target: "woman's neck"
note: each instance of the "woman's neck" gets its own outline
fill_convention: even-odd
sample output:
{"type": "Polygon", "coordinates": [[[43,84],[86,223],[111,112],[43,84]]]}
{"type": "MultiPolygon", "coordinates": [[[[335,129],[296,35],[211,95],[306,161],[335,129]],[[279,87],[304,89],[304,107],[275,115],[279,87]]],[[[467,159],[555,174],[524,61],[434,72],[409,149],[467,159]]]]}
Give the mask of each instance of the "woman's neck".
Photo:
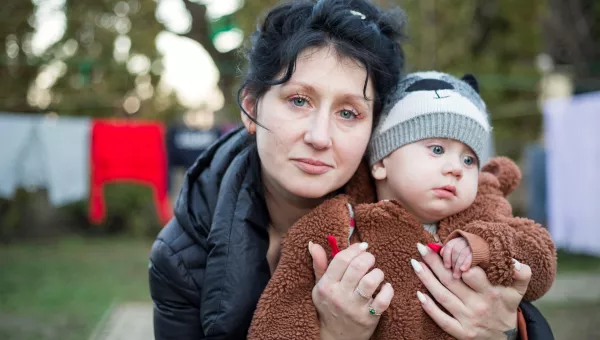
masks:
{"type": "Polygon", "coordinates": [[[270,222],[271,226],[276,233],[280,235],[284,235],[296,221],[309,212],[322,202],[326,198],[312,199],[295,196],[270,179],[263,169],[262,173],[264,189],[264,195],[266,204],[270,217],[270,222]]]}

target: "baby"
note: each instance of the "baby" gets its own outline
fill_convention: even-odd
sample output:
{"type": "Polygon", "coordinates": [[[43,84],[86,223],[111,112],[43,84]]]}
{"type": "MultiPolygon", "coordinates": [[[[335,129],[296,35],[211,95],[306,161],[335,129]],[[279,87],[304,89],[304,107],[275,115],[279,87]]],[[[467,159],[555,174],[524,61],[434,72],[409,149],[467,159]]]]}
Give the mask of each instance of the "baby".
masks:
{"type": "Polygon", "coordinates": [[[283,241],[281,259],[259,302],[249,333],[248,339],[319,339],[319,320],[312,301],[311,292],[315,284],[311,259],[306,248],[308,242],[328,238],[332,258],[338,250],[357,242],[367,242],[376,260],[375,266],[385,273],[385,280],[394,287],[395,294],[389,308],[382,314],[370,304],[376,291],[358,284],[354,292],[368,304],[365,313],[382,317],[372,339],[447,339],[451,337],[437,326],[422,309],[414,294],[426,290],[409,265],[418,266],[415,260],[426,244],[432,249],[441,253],[446,268],[452,268],[454,278],[459,279],[462,273],[473,266],[482,266],[492,284],[508,285],[512,283],[513,259],[527,263],[534,273],[524,299],[534,301],[549,289],[554,279],[556,268],[555,247],[547,231],[533,221],[512,216],[512,209],[505,197],[516,188],[521,177],[518,167],[507,158],[494,158],[482,166],[491,129],[485,105],[480,96],[475,78],[468,75],[460,79],[440,72],[421,72],[408,75],[399,84],[384,106],[369,147],[369,170],[362,166],[346,187],[344,193],[326,201],[301,219],[292,227],[283,241]],[[372,203],[376,193],[378,202],[372,203]]]}
{"type": "MultiPolygon", "coordinates": [[[[491,129],[487,116],[485,105],[478,94],[478,86],[474,77],[468,74],[459,80],[449,75],[436,72],[422,72],[408,76],[389,100],[392,105],[382,118],[370,144],[370,156],[371,172],[376,184],[378,200],[397,200],[422,223],[425,229],[437,237],[438,221],[464,211],[472,205],[476,198],[480,165],[483,160],[488,143],[491,129]]],[[[478,244],[477,239],[466,233],[457,232],[450,235],[440,253],[443,257],[445,268],[453,268],[454,278],[461,278],[461,273],[471,268],[474,255],[479,264],[486,244],[478,244]]],[[[431,246],[436,251],[439,247],[431,246]]]]}

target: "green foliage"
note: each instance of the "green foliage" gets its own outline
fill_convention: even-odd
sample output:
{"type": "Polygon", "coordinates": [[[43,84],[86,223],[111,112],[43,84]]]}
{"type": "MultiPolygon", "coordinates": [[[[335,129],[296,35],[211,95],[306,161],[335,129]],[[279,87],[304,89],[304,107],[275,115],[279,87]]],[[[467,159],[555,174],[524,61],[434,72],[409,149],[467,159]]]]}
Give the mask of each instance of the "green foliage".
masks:
{"type": "Polygon", "coordinates": [[[589,272],[600,273],[600,257],[585,254],[571,253],[566,250],[561,249],[557,251],[558,266],[558,270],[559,274],[566,274],[574,272],[589,272]]]}
{"type": "Polygon", "coordinates": [[[29,23],[34,9],[33,1],[23,1],[15,0],[13,1],[3,2],[2,9],[0,12],[0,46],[5,48],[0,49],[0,93],[0,106],[5,110],[9,108],[14,111],[21,112],[32,111],[26,101],[29,84],[37,74],[37,68],[38,58],[31,54],[31,40],[34,30],[29,23]]]}
{"type": "MultiPolygon", "coordinates": [[[[59,79],[52,89],[55,94],[51,109],[63,114],[103,117],[123,114],[122,103],[128,95],[136,95],[136,83],[143,82],[155,88],[161,76],[146,70],[139,74],[131,74],[127,67],[128,58],[137,55],[144,56],[150,64],[160,62],[160,57],[155,46],[155,38],[162,28],[153,15],[157,6],[153,0],[106,0],[102,1],[86,0],[67,0],[65,8],[67,19],[67,28],[63,37],[46,52],[46,59],[51,60],[60,60],[68,67],[65,75],[59,79]],[[124,53],[123,59],[115,60],[113,51],[118,37],[125,40],[129,39],[130,47],[128,53],[124,53]],[[64,53],[70,48],[75,48],[75,53],[64,53]]],[[[154,105],[151,98],[142,98],[142,106],[137,116],[156,118],[154,105]]]]}
{"type": "Polygon", "coordinates": [[[99,225],[92,225],[88,218],[88,202],[78,202],[59,208],[51,206],[47,199],[46,191],[28,192],[19,189],[11,201],[0,201],[0,242],[10,242],[22,239],[44,239],[61,237],[65,234],[96,235],[103,235],[118,234],[144,238],[156,236],[162,226],[153,203],[151,188],[141,185],[122,182],[105,185],[104,189],[106,206],[106,219],[99,225]]]}
{"type": "Polygon", "coordinates": [[[160,98],[156,94],[161,75],[161,56],[155,47],[155,39],[163,27],[155,18],[156,0],[65,0],[62,7],[54,8],[55,12],[64,13],[66,20],[66,28],[61,38],[40,54],[32,49],[31,40],[35,31],[46,29],[45,22],[39,20],[38,7],[46,5],[45,1],[31,1],[11,0],[4,3],[0,16],[0,37],[7,48],[0,53],[0,75],[4,81],[0,83],[0,105],[3,111],[22,112],[43,112],[54,111],[61,115],[71,115],[101,117],[125,115],[123,104],[128,97],[134,96],[140,99],[140,109],[135,113],[137,117],[165,120],[170,119],[182,108],[176,101],[160,98]],[[127,67],[133,56],[142,61],[142,68],[134,71],[127,67]],[[116,59],[114,52],[118,40],[123,47],[120,59],[116,59]],[[47,82],[47,73],[59,74],[51,77],[53,81],[47,82]],[[47,98],[43,100],[35,100],[42,95],[47,98]],[[40,83],[39,77],[46,79],[40,83]]]}
{"type": "Polygon", "coordinates": [[[542,44],[543,38],[541,25],[546,1],[538,0],[523,2],[515,0],[498,1],[409,0],[397,2],[406,10],[409,20],[409,41],[405,46],[407,54],[407,67],[409,71],[435,69],[461,76],[466,73],[472,73],[479,79],[483,97],[487,104],[494,127],[497,152],[518,159],[525,144],[538,138],[541,131],[541,118],[537,104],[539,74],[535,66],[535,57],[544,50],[542,44]]]}

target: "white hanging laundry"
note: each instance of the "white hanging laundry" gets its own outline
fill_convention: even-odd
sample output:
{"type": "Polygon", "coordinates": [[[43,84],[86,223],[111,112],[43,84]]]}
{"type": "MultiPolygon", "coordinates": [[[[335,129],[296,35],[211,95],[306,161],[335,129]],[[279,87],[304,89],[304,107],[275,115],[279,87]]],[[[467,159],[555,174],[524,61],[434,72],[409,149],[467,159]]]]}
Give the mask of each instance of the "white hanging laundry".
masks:
{"type": "Polygon", "coordinates": [[[26,115],[8,114],[2,113],[0,116],[0,198],[9,199],[13,197],[17,187],[22,185],[23,178],[33,173],[32,179],[26,180],[26,186],[41,184],[42,180],[36,175],[35,162],[25,164],[24,160],[31,154],[36,152],[30,148],[33,136],[35,127],[41,119],[39,115],[26,115]]]}
{"type": "Polygon", "coordinates": [[[569,99],[557,99],[546,102],[544,106],[545,138],[547,153],[548,213],[548,224],[550,232],[557,246],[571,251],[600,255],[600,91],[576,96],[569,99]]]}
{"type": "Polygon", "coordinates": [[[38,127],[38,134],[45,161],[48,193],[50,203],[56,206],[60,206],[88,198],[90,175],[89,169],[90,159],[90,140],[91,122],[89,118],[73,117],[64,117],[58,118],[45,118],[38,127]]]}
{"type": "Polygon", "coordinates": [[[87,118],[64,117],[56,118],[40,115],[0,114],[0,197],[7,199],[12,198],[17,187],[32,189],[47,188],[49,202],[56,206],[61,206],[69,203],[87,198],[89,191],[89,154],[90,150],[89,137],[91,129],[91,121],[87,118]]]}

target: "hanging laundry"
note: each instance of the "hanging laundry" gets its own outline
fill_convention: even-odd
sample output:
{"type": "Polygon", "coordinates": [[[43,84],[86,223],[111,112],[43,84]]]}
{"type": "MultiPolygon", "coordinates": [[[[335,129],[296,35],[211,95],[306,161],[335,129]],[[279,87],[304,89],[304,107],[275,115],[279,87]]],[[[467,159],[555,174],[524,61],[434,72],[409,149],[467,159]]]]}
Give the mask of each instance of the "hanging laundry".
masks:
{"type": "Polygon", "coordinates": [[[546,165],[546,152],[543,145],[536,143],[526,146],[524,153],[525,162],[524,171],[524,181],[527,185],[527,198],[526,203],[527,217],[545,226],[547,225],[547,200],[546,165]]]}
{"type": "Polygon", "coordinates": [[[219,131],[215,129],[202,130],[189,128],[184,126],[173,126],[168,129],[167,136],[167,148],[169,168],[174,167],[182,167],[187,168],[191,167],[200,154],[215,141],[219,138],[219,131]]]}
{"type": "Polygon", "coordinates": [[[600,135],[597,130],[600,125],[600,91],[576,96],[571,99],[558,99],[545,102],[544,111],[548,193],[548,227],[557,246],[576,252],[600,255],[600,229],[597,224],[600,219],[600,206],[598,199],[600,184],[598,173],[600,166],[600,135]]]}
{"type": "Polygon", "coordinates": [[[103,189],[104,184],[121,181],[130,181],[151,186],[153,193],[153,198],[159,219],[164,224],[171,218],[171,210],[167,195],[167,166],[164,127],[159,123],[141,122],[117,120],[95,120],[92,127],[91,170],[91,191],[89,216],[92,223],[99,223],[104,220],[106,212],[103,189]]]}
{"type": "Polygon", "coordinates": [[[0,197],[9,199],[13,197],[16,188],[21,187],[31,190],[47,188],[49,202],[55,206],[61,206],[87,198],[89,191],[89,144],[90,120],[86,118],[74,117],[54,117],[39,115],[0,114],[0,143],[11,147],[1,148],[0,153],[2,160],[0,167],[0,197]]]}
{"type": "MultiPolygon", "coordinates": [[[[0,157],[0,197],[6,199],[12,199],[17,188],[22,186],[23,178],[28,176],[23,171],[25,159],[34,152],[29,151],[32,147],[34,135],[34,128],[38,125],[41,120],[41,116],[37,115],[22,115],[2,113],[0,117],[0,157]]],[[[26,182],[30,184],[34,183],[40,185],[44,181],[35,177],[26,182]]],[[[35,164],[35,157],[31,163],[35,164]]],[[[39,175],[43,172],[39,170],[39,175]]],[[[41,170],[42,166],[38,168],[41,170]]]]}
{"type": "Polygon", "coordinates": [[[38,135],[46,162],[46,176],[48,180],[49,200],[54,206],[60,206],[88,198],[89,192],[89,167],[91,122],[89,118],[62,116],[58,118],[48,117],[42,121],[38,128],[38,135]]]}

